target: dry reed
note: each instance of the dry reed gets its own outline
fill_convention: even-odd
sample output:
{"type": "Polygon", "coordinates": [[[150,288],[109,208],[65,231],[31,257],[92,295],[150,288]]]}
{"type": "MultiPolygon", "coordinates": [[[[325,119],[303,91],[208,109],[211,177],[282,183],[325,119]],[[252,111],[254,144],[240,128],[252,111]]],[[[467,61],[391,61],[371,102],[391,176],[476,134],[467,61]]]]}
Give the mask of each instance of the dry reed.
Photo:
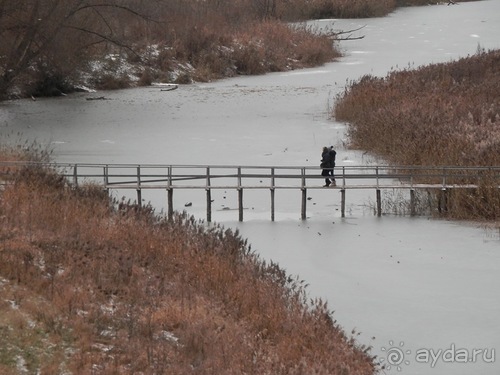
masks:
{"type": "Polygon", "coordinates": [[[0,372],[7,374],[22,370],[44,374],[70,373],[87,374],[140,373],[149,374],[185,373],[250,374],[372,374],[375,368],[367,348],[356,345],[333,320],[326,304],[319,300],[309,301],[302,281],[290,277],[275,264],[260,260],[238,233],[217,225],[209,226],[183,214],[178,214],[170,221],[156,214],[149,208],[141,209],[114,202],[97,186],[72,187],[54,171],[40,166],[30,166],[19,171],[0,193],[0,328],[7,335],[0,339],[0,372]]]}
{"type": "MultiPolygon", "coordinates": [[[[454,62],[426,66],[414,70],[392,71],[384,78],[365,76],[348,87],[337,99],[334,110],[336,119],[349,122],[349,134],[353,147],[370,151],[396,165],[500,166],[500,98],[499,94],[500,80],[500,50],[485,52],[479,49],[477,54],[454,62]]],[[[448,214],[461,218],[468,217],[498,220],[500,215],[498,180],[491,176],[482,180],[480,189],[472,192],[454,193],[454,202],[448,214]]]]}

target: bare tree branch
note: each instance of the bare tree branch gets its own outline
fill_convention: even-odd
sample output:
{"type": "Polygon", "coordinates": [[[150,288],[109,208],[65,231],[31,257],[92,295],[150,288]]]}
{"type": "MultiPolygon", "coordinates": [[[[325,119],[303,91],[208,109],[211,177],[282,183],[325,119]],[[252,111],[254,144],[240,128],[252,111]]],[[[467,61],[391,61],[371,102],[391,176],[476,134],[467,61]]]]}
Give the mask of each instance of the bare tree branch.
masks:
{"type": "Polygon", "coordinates": [[[8,89],[14,85],[18,77],[28,72],[30,67],[41,59],[53,62],[62,66],[64,61],[70,59],[76,60],[70,53],[79,53],[81,49],[102,42],[106,42],[127,50],[137,56],[138,55],[130,45],[116,37],[118,28],[123,27],[120,23],[121,19],[117,18],[115,13],[103,11],[106,9],[124,12],[138,19],[150,21],[150,17],[128,6],[111,0],[95,2],[91,0],[24,0],[18,4],[7,0],[0,0],[0,34],[2,38],[0,45],[0,97],[5,96],[8,89]],[[81,33],[98,39],[97,41],[90,38],[83,38],[77,34],[81,33]],[[56,48],[61,43],[65,44],[67,48],[56,48]],[[88,11],[92,11],[93,16],[84,13],[88,11]]]}
{"type": "Polygon", "coordinates": [[[331,36],[335,38],[336,40],[341,41],[358,40],[362,39],[366,36],[365,35],[354,37],[352,36],[354,32],[358,31],[367,26],[365,25],[355,29],[343,31],[339,31],[333,32],[331,36]],[[346,37],[339,37],[339,35],[345,35],[348,34],[346,37]]]}

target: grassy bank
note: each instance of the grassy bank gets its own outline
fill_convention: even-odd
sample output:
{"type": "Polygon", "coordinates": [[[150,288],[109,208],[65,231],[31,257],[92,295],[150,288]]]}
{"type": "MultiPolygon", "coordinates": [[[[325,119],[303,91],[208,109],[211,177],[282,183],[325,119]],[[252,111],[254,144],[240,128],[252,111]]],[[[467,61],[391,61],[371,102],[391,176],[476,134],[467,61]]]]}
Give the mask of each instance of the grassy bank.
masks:
{"type": "Polygon", "coordinates": [[[8,183],[0,191],[0,374],[32,373],[49,374],[118,374],[129,373],[160,374],[301,374],[305,373],[338,374],[373,374],[375,366],[364,348],[358,348],[333,319],[325,303],[308,300],[302,281],[290,277],[275,264],[261,261],[237,232],[218,226],[209,227],[181,214],[169,221],[153,213],[151,209],[114,204],[100,188],[91,185],[74,190],[53,171],[39,167],[10,169],[8,183]]]}
{"type": "MultiPolygon", "coordinates": [[[[384,78],[365,76],[350,85],[336,100],[334,114],[337,120],[349,122],[349,134],[353,147],[370,151],[393,164],[406,165],[500,166],[500,98],[498,94],[500,85],[500,50],[487,52],[479,51],[476,55],[453,62],[431,65],[412,70],[393,71],[384,78]]],[[[484,218],[496,220],[500,219],[500,192],[493,186],[489,186],[486,177],[484,190],[456,192],[455,207],[449,214],[462,218],[484,218]]]]}

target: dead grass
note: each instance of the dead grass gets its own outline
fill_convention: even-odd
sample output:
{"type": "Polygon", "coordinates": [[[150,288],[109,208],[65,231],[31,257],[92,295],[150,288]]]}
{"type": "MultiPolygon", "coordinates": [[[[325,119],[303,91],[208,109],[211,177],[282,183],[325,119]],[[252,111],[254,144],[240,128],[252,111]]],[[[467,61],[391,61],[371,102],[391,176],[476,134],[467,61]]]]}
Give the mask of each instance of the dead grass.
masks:
{"type": "Polygon", "coordinates": [[[261,261],[237,232],[216,225],[208,226],[180,213],[170,221],[155,214],[149,209],[138,211],[123,205],[119,208],[96,186],[89,185],[75,190],[49,168],[29,167],[21,170],[0,193],[0,328],[4,345],[0,345],[0,370],[6,374],[27,370],[32,373],[118,374],[127,373],[162,374],[206,373],[229,374],[247,373],[256,374],[373,374],[374,366],[366,348],[356,346],[332,318],[326,304],[321,301],[308,301],[302,281],[290,277],[275,264],[261,261]]]}
{"type": "MultiPolygon", "coordinates": [[[[413,70],[393,71],[384,78],[365,76],[357,82],[351,84],[337,100],[334,109],[337,120],[350,122],[349,133],[353,147],[370,151],[397,165],[500,166],[500,99],[498,92],[500,85],[500,50],[487,52],[479,50],[476,55],[448,63],[432,65],[413,70]]],[[[480,191],[455,193],[455,203],[449,214],[461,218],[470,216],[498,220],[500,210],[498,189],[493,188],[498,181],[485,178],[480,191]]]]}

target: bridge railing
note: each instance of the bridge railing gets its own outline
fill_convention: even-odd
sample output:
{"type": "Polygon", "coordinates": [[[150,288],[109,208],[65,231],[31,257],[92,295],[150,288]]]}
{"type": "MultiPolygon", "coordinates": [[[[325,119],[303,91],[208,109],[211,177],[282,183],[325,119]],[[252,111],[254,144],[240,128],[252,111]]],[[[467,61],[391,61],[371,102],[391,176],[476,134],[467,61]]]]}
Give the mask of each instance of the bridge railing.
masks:
{"type": "MultiPolygon", "coordinates": [[[[76,185],[86,182],[96,182],[102,184],[107,188],[133,189],[168,188],[176,189],[235,188],[257,189],[262,188],[321,188],[325,177],[321,176],[321,171],[318,167],[302,166],[251,166],[167,165],[145,164],[140,165],[124,164],[53,164],[58,170],[76,185]]],[[[486,181],[500,184],[500,167],[418,166],[356,166],[345,165],[334,168],[337,189],[346,188],[392,188],[414,186],[423,186],[449,188],[454,187],[475,187],[486,181]]]]}
{"type": "MultiPolygon", "coordinates": [[[[119,187],[124,189],[131,188],[173,188],[178,189],[215,188],[322,188],[321,170],[317,167],[305,166],[246,166],[200,165],[116,164],[77,164],[49,163],[71,182],[76,185],[87,182],[99,183],[108,188],[119,187]]],[[[444,188],[477,185],[486,179],[500,184],[500,166],[482,167],[440,166],[392,166],[378,165],[370,166],[342,165],[333,169],[338,188],[392,187],[414,185],[427,185],[440,186],[444,188]]],[[[37,165],[37,163],[19,162],[0,162],[0,177],[8,174],[21,167],[28,165],[37,165]]]]}
{"type": "MultiPolygon", "coordinates": [[[[243,189],[269,189],[271,193],[271,215],[274,220],[274,192],[278,189],[300,189],[302,193],[302,217],[305,218],[307,190],[323,188],[325,177],[321,176],[321,168],[309,166],[241,166],[207,165],[109,164],[65,164],[57,163],[48,165],[67,178],[73,186],[89,183],[98,183],[108,190],[132,189],[137,191],[137,201],[140,206],[142,199],[142,190],[147,189],[165,189],[168,193],[169,214],[172,214],[173,200],[173,192],[177,189],[204,189],[207,193],[207,220],[211,220],[211,191],[215,189],[237,189],[241,220],[243,218],[243,189]]],[[[380,189],[410,189],[411,194],[416,189],[439,189],[443,191],[454,188],[468,188],[473,189],[483,185],[500,187],[500,167],[422,166],[396,166],[378,165],[368,166],[342,165],[334,168],[336,184],[330,188],[340,190],[342,199],[341,209],[343,217],[345,210],[345,191],[349,189],[375,189],[377,193],[377,213],[381,214],[380,189]]],[[[7,181],[9,176],[14,170],[27,166],[36,166],[36,163],[16,162],[0,162],[0,181],[7,181]]]]}

